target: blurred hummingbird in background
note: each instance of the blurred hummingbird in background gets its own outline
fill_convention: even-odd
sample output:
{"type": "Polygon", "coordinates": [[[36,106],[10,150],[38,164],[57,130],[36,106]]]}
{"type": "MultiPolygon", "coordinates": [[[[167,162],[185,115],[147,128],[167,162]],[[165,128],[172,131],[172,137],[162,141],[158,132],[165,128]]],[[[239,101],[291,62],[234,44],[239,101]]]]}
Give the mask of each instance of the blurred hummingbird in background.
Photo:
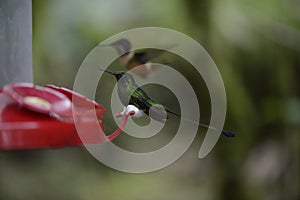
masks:
{"type": "MultiPolygon", "coordinates": [[[[114,76],[117,80],[117,89],[119,98],[121,102],[124,106],[133,105],[151,118],[157,121],[161,122],[165,122],[167,118],[167,113],[173,114],[178,117],[182,117],[180,115],[164,107],[153,99],[143,90],[137,85],[132,75],[128,73],[122,72],[115,72],[107,70],[101,68],[97,68],[100,70],[110,74],[114,76]]],[[[212,127],[202,123],[189,120],[188,121],[196,123],[203,127],[204,127],[218,131],[215,127],[212,127]]],[[[222,130],[221,133],[226,136],[230,137],[234,137],[236,135],[230,131],[222,130]]]]}
{"type": "MultiPolygon", "coordinates": [[[[151,63],[151,59],[157,57],[166,52],[165,50],[157,49],[148,49],[145,51],[141,52],[137,52],[131,51],[131,45],[128,39],[123,38],[113,42],[105,44],[101,43],[97,46],[111,46],[115,48],[120,56],[120,60],[122,65],[128,70],[130,70],[134,73],[143,77],[145,77],[154,70],[154,68],[151,63]]],[[[169,49],[176,45],[171,45],[173,46],[166,47],[169,49]]]]}

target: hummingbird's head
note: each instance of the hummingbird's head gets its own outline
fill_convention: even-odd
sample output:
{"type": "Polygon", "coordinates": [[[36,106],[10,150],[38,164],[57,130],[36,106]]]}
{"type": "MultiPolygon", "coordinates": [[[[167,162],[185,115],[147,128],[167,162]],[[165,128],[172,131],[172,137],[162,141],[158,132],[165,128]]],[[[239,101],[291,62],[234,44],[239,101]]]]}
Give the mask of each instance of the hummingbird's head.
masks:
{"type": "Polygon", "coordinates": [[[119,84],[120,82],[121,86],[122,84],[131,83],[135,83],[135,81],[132,75],[133,74],[122,72],[124,71],[119,71],[121,72],[114,72],[114,76],[115,76],[119,84]]]}
{"type": "Polygon", "coordinates": [[[129,81],[134,81],[134,79],[132,75],[128,73],[126,73],[122,71],[118,72],[114,72],[109,70],[101,69],[103,68],[97,68],[100,70],[110,74],[114,75],[118,81],[122,78],[122,81],[126,82],[129,81]]]}
{"type": "Polygon", "coordinates": [[[133,79],[132,75],[121,71],[122,72],[114,72],[106,69],[98,68],[100,70],[115,76],[117,80],[120,80],[122,78],[125,80],[129,79],[133,79]]]}
{"type": "Polygon", "coordinates": [[[117,78],[115,79],[119,80],[123,77],[125,76],[125,72],[114,72],[114,74],[113,75],[117,78]]]}

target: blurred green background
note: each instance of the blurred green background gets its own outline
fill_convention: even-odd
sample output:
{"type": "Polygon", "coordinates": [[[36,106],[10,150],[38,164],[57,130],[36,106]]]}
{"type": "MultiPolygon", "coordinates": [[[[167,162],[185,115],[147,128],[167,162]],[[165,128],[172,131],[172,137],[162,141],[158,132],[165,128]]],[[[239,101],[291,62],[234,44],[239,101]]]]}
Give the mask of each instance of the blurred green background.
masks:
{"type": "MultiPolygon", "coordinates": [[[[267,200],[300,199],[299,195],[300,119],[300,2],[296,0],[267,0],[263,1],[237,0],[184,0],[146,1],[130,0],[118,1],[100,0],[47,0],[41,1],[33,0],[33,9],[34,82],[39,85],[52,84],[72,88],[76,73],[86,55],[100,42],[114,34],[133,28],[147,26],[157,26],[177,30],[197,40],[209,53],[217,65],[222,75],[227,93],[227,116],[225,128],[238,133],[235,139],[221,137],[214,149],[205,159],[200,160],[197,156],[204,131],[201,128],[195,141],[186,153],[177,161],[167,168],[152,173],[142,174],[127,174],[108,168],[93,158],[83,147],[22,151],[0,152],[0,199],[10,200],[23,199],[62,199],[85,200],[89,199],[118,200],[152,199],[173,200],[180,199],[229,200],[242,199],[247,200],[260,199],[267,200]]],[[[104,120],[108,133],[117,127],[108,119],[112,115],[108,113],[104,120]]],[[[198,86],[198,95],[206,94],[206,87],[198,86]]],[[[204,119],[209,119],[209,108],[204,108],[204,119]]],[[[180,64],[184,68],[184,62],[179,60],[175,64],[175,68],[180,64]]],[[[172,100],[166,97],[161,101],[168,102],[172,100]]],[[[122,146],[131,145],[121,140],[122,146]]],[[[209,102],[209,97],[205,97],[204,102],[209,102]]],[[[187,67],[187,76],[191,73],[187,67]]],[[[107,107],[104,102],[99,102],[107,107]]]]}

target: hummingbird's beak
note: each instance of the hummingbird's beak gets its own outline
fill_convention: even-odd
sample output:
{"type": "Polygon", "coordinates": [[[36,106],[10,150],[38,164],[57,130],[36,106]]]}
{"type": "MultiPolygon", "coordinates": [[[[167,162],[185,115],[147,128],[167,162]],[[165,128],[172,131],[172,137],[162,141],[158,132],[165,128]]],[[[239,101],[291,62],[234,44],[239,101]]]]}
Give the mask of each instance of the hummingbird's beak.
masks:
{"type": "Polygon", "coordinates": [[[108,70],[100,68],[97,68],[101,71],[103,71],[110,74],[115,75],[116,75],[115,72],[108,70]]]}

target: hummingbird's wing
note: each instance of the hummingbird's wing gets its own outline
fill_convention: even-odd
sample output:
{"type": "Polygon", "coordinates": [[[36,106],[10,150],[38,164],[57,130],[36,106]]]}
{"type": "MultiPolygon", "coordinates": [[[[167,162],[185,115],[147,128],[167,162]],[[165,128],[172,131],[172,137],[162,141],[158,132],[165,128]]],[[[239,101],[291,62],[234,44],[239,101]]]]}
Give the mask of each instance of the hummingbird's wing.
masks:
{"type": "Polygon", "coordinates": [[[146,100],[151,98],[140,88],[137,88],[132,94],[131,98],[130,99],[129,103],[134,105],[140,109],[142,110],[148,115],[149,108],[152,106],[150,102],[149,102],[146,100]]]}
{"type": "Polygon", "coordinates": [[[148,62],[151,58],[150,59],[147,55],[147,52],[135,52],[134,56],[134,60],[135,62],[139,62],[140,64],[144,64],[148,62]]]}
{"type": "Polygon", "coordinates": [[[134,58],[139,62],[143,64],[144,64],[161,55],[162,55],[162,54],[167,52],[166,50],[156,49],[147,49],[146,51],[142,52],[137,52],[136,51],[135,56],[134,58]]]}
{"type": "Polygon", "coordinates": [[[146,111],[148,116],[153,119],[157,121],[164,122],[165,122],[168,117],[167,113],[164,107],[153,100],[154,99],[149,98],[149,99],[144,100],[146,105],[148,106],[147,111],[146,111]]]}
{"type": "Polygon", "coordinates": [[[165,122],[167,116],[166,112],[163,107],[156,102],[143,91],[143,90],[139,88],[138,87],[134,93],[133,93],[129,103],[134,105],[140,109],[144,111],[143,112],[149,116],[153,119],[161,122],[165,122]]]}
{"type": "Polygon", "coordinates": [[[125,64],[125,68],[127,68],[127,70],[132,70],[130,71],[144,78],[151,73],[155,69],[149,61],[150,60],[144,57],[144,53],[142,53],[137,56],[135,56],[131,59],[125,64]]]}

